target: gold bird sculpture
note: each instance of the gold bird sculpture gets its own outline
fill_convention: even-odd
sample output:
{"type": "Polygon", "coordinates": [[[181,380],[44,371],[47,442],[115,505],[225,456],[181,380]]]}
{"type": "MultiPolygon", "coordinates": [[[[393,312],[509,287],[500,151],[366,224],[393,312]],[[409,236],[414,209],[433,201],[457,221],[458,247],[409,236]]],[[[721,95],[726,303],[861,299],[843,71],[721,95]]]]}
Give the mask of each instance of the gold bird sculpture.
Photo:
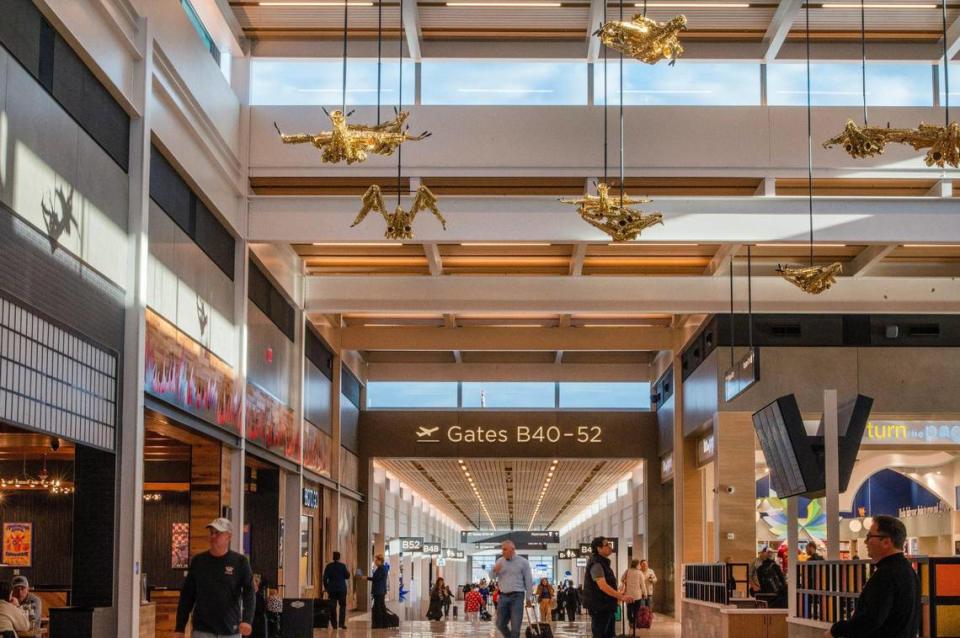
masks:
{"type": "Polygon", "coordinates": [[[670,60],[670,65],[675,64],[676,59],[682,55],[684,50],[679,38],[679,33],[687,28],[687,18],[683,15],[678,15],[663,24],[639,14],[635,14],[630,21],[608,21],[592,34],[599,37],[603,45],[648,64],[654,64],[664,59],[670,60]]]}
{"type": "Polygon", "coordinates": [[[381,187],[375,184],[370,186],[362,198],[362,207],[351,226],[355,227],[364,220],[370,211],[379,212],[386,222],[385,238],[398,240],[407,239],[413,239],[413,222],[418,213],[423,210],[430,210],[441,223],[443,229],[446,230],[446,222],[438,207],[438,202],[436,198],[426,185],[420,185],[409,211],[405,211],[399,204],[392,213],[388,212],[383,199],[381,187]]]}
{"type": "Polygon", "coordinates": [[[785,279],[807,293],[812,294],[819,294],[829,289],[836,281],[836,277],[842,273],[842,264],[838,262],[829,265],[807,266],[786,266],[778,265],[777,272],[785,279]]]}
{"type": "Polygon", "coordinates": [[[881,155],[888,143],[897,143],[909,145],[916,150],[928,149],[924,158],[925,164],[930,167],[944,167],[948,165],[955,168],[960,167],[960,124],[953,122],[946,126],[931,125],[921,122],[917,128],[913,129],[867,126],[861,127],[849,120],[840,134],[823,143],[824,149],[840,145],[851,157],[859,159],[881,155]]]}
{"type": "Polygon", "coordinates": [[[409,116],[409,112],[397,111],[396,117],[378,125],[364,125],[348,124],[347,119],[353,112],[345,114],[340,110],[328,111],[323,109],[332,122],[331,130],[313,134],[284,134],[275,121],[274,125],[284,144],[311,144],[321,151],[321,158],[324,163],[338,163],[342,161],[352,164],[366,161],[368,152],[388,157],[405,141],[421,141],[432,134],[427,132],[414,136],[406,131],[410,128],[404,125],[409,116]]]}
{"type": "Polygon", "coordinates": [[[628,196],[610,196],[608,183],[596,183],[597,193],[596,197],[588,194],[576,199],[559,199],[562,203],[575,205],[581,217],[588,223],[606,233],[616,242],[630,241],[636,239],[644,229],[656,224],[662,224],[662,213],[648,213],[629,207],[634,204],[650,203],[650,199],[635,199],[628,196]]]}

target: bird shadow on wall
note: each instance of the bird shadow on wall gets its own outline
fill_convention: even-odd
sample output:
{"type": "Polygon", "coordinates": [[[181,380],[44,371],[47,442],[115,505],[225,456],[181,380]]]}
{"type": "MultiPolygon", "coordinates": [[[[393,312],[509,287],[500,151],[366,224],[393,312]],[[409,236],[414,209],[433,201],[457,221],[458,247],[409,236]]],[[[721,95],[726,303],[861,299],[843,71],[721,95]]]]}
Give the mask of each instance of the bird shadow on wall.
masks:
{"type": "Polygon", "coordinates": [[[59,186],[50,198],[49,208],[44,198],[41,202],[41,209],[50,245],[51,253],[55,253],[60,244],[60,238],[65,234],[69,236],[71,232],[71,226],[78,229],[78,224],[73,214],[74,187],[70,187],[69,194],[65,194],[64,188],[59,186]],[[59,212],[56,211],[59,203],[59,212]]]}

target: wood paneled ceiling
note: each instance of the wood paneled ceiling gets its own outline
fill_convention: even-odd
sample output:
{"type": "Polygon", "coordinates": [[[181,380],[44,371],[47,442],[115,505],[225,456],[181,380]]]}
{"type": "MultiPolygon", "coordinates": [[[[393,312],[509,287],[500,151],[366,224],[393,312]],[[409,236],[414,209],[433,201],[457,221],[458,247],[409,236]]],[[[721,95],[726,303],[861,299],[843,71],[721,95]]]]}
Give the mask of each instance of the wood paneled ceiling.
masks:
{"type": "Polygon", "coordinates": [[[637,464],[638,460],[566,459],[515,459],[506,458],[486,459],[434,459],[377,459],[377,463],[454,520],[461,522],[469,529],[558,529],[625,477],[637,464]]]}
{"type": "MultiPolygon", "coordinates": [[[[573,40],[587,38],[591,2],[584,0],[565,0],[554,6],[529,6],[529,0],[506,0],[506,4],[519,6],[464,6],[436,0],[421,0],[416,3],[423,40],[483,40],[534,39],[573,40]]],[[[287,2],[274,4],[252,0],[231,0],[230,4],[246,36],[259,39],[297,38],[334,39],[342,37],[342,8],[330,3],[287,2]]],[[[678,13],[687,15],[689,29],[684,38],[690,40],[760,41],[773,22],[778,2],[747,2],[733,8],[710,0],[687,0],[679,7],[650,0],[647,15],[661,22],[678,13]]],[[[923,42],[937,42],[940,29],[940,11],[925,0],[871,0],[866,25],[869,39],[923,42]],[[873,8],[879,4],[895,5],[895,8],[873,8]]],[[[859,5],[841,2],[817,2],[810,5],[811,29],[819,40],[847,40],[859,37],[860,21],[859,5]]],[[[375,37],[379,7],[374,3],[357,2],[350,10],[351,37],[375,37]]],[[[386,37],[396,37],[399,25],[399,1],[383,1],[383,24],[386,37]]],[[[804,20],[797,18],[789,35],[792,40],[803,36],[804,20]]],[[[948,19],[952,22],[960,12],[956,7],[949,7],[948,19]]],[[[624,3],[626,13],[637,11],[635,2],[624,3]]],[[[609,10],[617,12],[620,4],[608,3],[609,10]]]]}
{"type": "MultiPolygon", "coordinates": [[[[492,275],[515,276],[699,276],[724,273],[732,257],[739,275],[746,269],[747,248],[741,245],[718,244],[598,243],[481,243],[435,244],[375,242],[371,243],[293,244],[294,251],[303,258],[307,274],[321,276],[389,275],[402,276],[469,276],[492,275]]],[[[873,274],[887,276],[960,276],[960,245],[892,245],[883,247],[883,256],[869,257],[879,249],[876,245],[819,243],[814,246],[814,260],[818,263],[842,262],[846,266],[868,261],[873,274]]],[[[779,264],[795,263],[809,259],[809,245],[803,242],[756,244],[751,249],[754,276],[777,276],[776,269],[779,264]]],[[[350,325],[377,324],[444,325],[444,315],[425,314],[396,317],[346,315],[350,325]]],[[[458,318],[459,326],[511,324],[557,325],[558,315],[542,317],[476,316],[463,315],[458,318]]],[[[572,317],[571,325],[590,323],[619,323],[622,318],[611,315],[608,319],[572,317]]],[[[646,323],[628,322],[649,325],[650,316],[638,316],[646,323]]],[[[657,316],[661,320],[669,322],[669,316],[657,316]]]]}

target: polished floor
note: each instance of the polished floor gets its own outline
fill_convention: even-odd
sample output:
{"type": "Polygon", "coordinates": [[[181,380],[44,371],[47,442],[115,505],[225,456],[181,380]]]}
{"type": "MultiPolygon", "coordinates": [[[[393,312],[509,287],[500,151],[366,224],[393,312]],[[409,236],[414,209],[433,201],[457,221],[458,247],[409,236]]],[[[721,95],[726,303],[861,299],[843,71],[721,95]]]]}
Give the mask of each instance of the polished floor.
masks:
{"type": "MultiPolygon", "coordinates": [[[[362,636],[373,636],[387,638],[430,638],[436,636],[447,638],[464,638],[469,637],[500,638],[492,622],[482,622],[477,624],[461,621],[430,622],[422,620],[410,621],[403,621],[398,629],[385,629],[371,630],[368,615],[359,615],[348,620],[347,629],[338,631],[317,629],[314,635],[319,638],[358,638],[362,636]]],[[[643,638],[678,638],[680,634],[680,626],[669,617],[656,616],[652,630],[637,630],[637,636],[643,638]]],[[[553,622],[553,633],[556,638],[581,638],[590,636],[590,624],[584,620],[573,623],[563,622],[553,622]]],[[[521,636],[527,627],[525,623],[521,636]]],[[[631,635],[628,628],[627,636],[631,635]]]]}

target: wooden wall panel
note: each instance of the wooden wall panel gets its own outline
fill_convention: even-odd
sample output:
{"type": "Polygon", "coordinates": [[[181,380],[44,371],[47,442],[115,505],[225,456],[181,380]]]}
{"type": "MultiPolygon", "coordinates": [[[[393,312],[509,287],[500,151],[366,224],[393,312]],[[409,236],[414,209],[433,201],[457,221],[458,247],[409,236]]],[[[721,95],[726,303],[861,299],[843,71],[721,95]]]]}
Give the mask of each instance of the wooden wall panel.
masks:
{"type": "Polygon", "coordinates": [[[681,532],[683,552],[681,563],[697,563],[704,562],[705,558],[704,546],[706,537],[703,504],[705,496],[699,469],[696,464],[696,451],[697,441],[692,439],[683,439],[682,467],[678,467],[676,454],[674,462],[674,474],[682,473],[682,514],[683,528],[681,532]]]}
{"type": "MultiPolygon", "coordinates": [[[[33,523],[33,544],[32,567],[20,568],[20,573],[27,577],[33,587],[69,589],[71,583],[73,512],[72,497],[64,495],[51,495],[45,492],[14,491],[5,493],[0,512],[0,523],[15,522],[33,523]]],[[[13,568],[0,567],[0,579],[8,581],[13,577],[13,568]]]]}
{"type": "Polygon", "coordinates": [[[245,490],[245,525],[249,525],[250,545],[250,560],[253,571],[273,583],[278,583],[279,571],[279,469],[257,469],[255,482],[252,478],[253,468],[246,468],[248,486],[256,484],[256,491],[245,490]]]}
{"type": "Polygon", "coordinates": [[[172,569],[171,562],[172,524],[177,523],[186,523],[190,521],[191,498],[189,493],[166,492],[162,494],[162,500],[157,502],[145,502],[143,508],[143,535],[142,558],[143,571],[147,577],[148,587],[165,587],[177,589],[181,587],[186,571],[172,569]]]}
{"type": "Polygon", "coordinates": [[[204,440],[194,442],[191,455],[190,527],[190,552],[192,556],[208,549],[208,533],[205,526],[212,520],[220,516],[221,506],[221,443],[204,440]]]}
{"type": "Polygon", "coordinates": [[[748,562],[755,557],[756,525],[755,519],[756,505],[754,472],[756,443],[751,414],[744,412],[717,413],[714,422],[714,433],[716,449],[715,466],[717,481],[717,508],[715,530],[718,552],[716,558],[721,561],[729,557],[735,562],[748,562]],[[734,533],[735,539],[727,539],[727,533],[734,533]],[[734,488],[734,494],[728,493],[728,487],[734,488]]]}

